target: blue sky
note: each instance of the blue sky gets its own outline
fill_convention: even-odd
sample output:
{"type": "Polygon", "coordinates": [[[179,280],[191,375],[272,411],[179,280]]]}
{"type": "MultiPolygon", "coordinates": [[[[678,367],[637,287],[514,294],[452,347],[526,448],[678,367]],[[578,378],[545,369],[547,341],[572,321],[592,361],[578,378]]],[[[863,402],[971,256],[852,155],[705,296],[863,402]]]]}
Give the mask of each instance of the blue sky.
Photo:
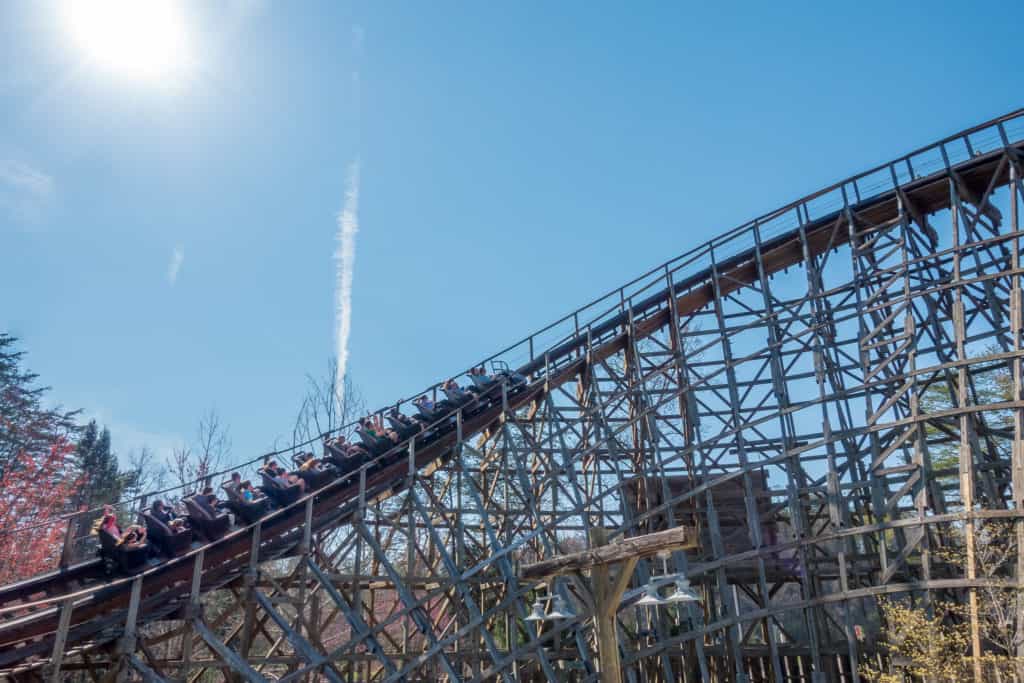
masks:
{"type": "Polygon", "coordinates": [[[954,3],[847,5],[668,3],[637,6],[596,3],[184,2],[174,76],[139,78],[94,62],[69,30],[65,3],[12,0],[0,5],[0,327],[20,336],[30,361],[61,401],[107,422],[121,451],[147,444],[160,450],[191,436],[201,413],[214,406],[231,426],[236,458],[254,457],[289,432],[307,374],[321,372],[334,348],[335,238],[349,164],[359,157],[361,174],[349,370],[371,405],[383,405],[457,371],[698,242],[842,177],[1024,104],[1019,39],[1024,3],[996,3],[978,17],[954,3]]]}

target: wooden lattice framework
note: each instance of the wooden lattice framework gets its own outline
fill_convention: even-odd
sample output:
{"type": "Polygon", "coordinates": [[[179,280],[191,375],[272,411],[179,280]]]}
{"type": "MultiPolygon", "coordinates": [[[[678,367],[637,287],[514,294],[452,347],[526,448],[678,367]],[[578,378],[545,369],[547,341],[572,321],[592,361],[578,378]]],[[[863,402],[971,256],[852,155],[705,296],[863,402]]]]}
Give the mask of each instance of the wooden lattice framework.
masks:
{"type": "MultiPolygon", "coordinates": [[[[6,658],[6,675],[21,679],[76,675],[86,679],[205,680],[209,679],[370,681],[597,680],[592,597],[581,575],[558,575],[546,588],[571,604],[577,618],[534,625],[524,621],[539,584],[521,578],[520,565],[586,548],[594,528],[612,529],[612,540],[687,525],[699,529],[698,548],[636,561],[616,623],[625,676],[632,681],[858,681],[857,664],[877,651],[856,634],[874,623],[879,595],[952,596],[974,604],[973,526],[988,518],[1010,520],[1023,543],[1024,429],[1020,216],[1024,198],[1024,113],[1018,112],[954,136],[800,200],[681,256],[501,353],[531,378],[530,390],[480,419],[463,419],[445,447],[392,466],[386,486],[363,477],[348,493],[302,500],[285,526],[267,523],[247,529],[230,571],[214,563],[216,543],[184,559],[170,589],[157,577],[122,578],[120,592],[105,603],[96,586],[31,599],[33,614],[51,613],[52,623],[17,641],[30,599],[2,593],[0,647],[26,656],[6,658]],[[636,607],[642,584],[667,572],[685,572],[704,600],[696,606],[636,607]],[[962,571],[936,559],[933,550],[963,540],[968,561],[962,571]],[[75,615],[88,603],[105,625],[86,634],[75,615]],[[994,397],[978,388],[996,375],[1002,392],[994,397]]],[[[974,651],[983,647],[972,615],[974,651]]],[[[1007,585],[1024,579],[1021,566],[1007,585]]]]}

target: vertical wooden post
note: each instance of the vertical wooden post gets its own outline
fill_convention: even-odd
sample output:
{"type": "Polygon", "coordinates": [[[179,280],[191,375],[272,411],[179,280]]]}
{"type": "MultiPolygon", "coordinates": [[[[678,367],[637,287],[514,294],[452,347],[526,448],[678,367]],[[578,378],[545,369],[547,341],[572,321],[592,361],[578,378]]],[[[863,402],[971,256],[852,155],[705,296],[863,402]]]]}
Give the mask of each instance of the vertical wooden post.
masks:
{"type": "MultiPolygon", "coordinates": [[[[409,440],[408,447],[408,470],[407,475],[410,481],[414,478],[416,470],[415,447],[415,438],[409,440]]],[[[457,418],[461,415],[461,411],[457,414],[457,418]]]]}
{"type": "Polygon", "coordinates": [[[143,579],[140,575],[132,583],[128,610],[125,623],[124,633],[119,644],[119,656],[115,666],[118,670],[117,681],[124,681],[128,679],[128,667],[125,660],[135,651],[137,639],[137,620],[143,579]]]}
{"type": "Polygon", "coordinates": [[[192,648],[192,621],[199,618],[200,595],[202,572],[205,554],[205,549],[200,549],[194,560],[189,603],[186,609],[185,617],[186,621],[183,631],[181,679],[187,681],[191,666],[192,648]]]}
{"type": "Polygon", "coordinates": [[[256,524],[253,528],[249,567],[244,578],[244,588],[246,595],[246,603],[239,652],[242,658],[248,658],[254,636],[256,617],[255,613],[256,601],[253,594],[258,576],[259,551],[261,539],[261,524],[256,524]]]}
{"type": "Polygon", "coordinates": [[[60,673],[68,631],[70,626],[70,620],[73,608],[73,599],[69,598],[62,602],[59,620],[58,627],[51,656],[50,670],[46,679],[52,683],[58,683],[61,679],[60,673]]]}
{"type": "MultiPolygon", "coordinates": [[[[967,366],[966,335],[962,289],[962,284],[954,289],[953,320],[957,359],[961,361],[957,373],[957,408],[959,412],[960,445],[959,452],[959,477],[961,501],[965,515],[964,527],[966,559],[966,578],[972,582],[976,577],[974,499],[974,471],[970,437],[971,417],[966,408],[969,399],[967,366]]],[[[982,682],[980,632],[978,620],[977,590],[973,586],[968,589],[970,631],[973,677],[975,683],[982,682]]],[[[954,181],[949,179],[953,252],[953,282],[961,282],[960,262],[961,258],[959,197],[954,181]]]]}
{"type": "MultiPolygon", "coordinates": [[[[617,629],[617,608],[637,562],[636,558],[628,558],[622,562],[611,565],[597,565],[591,568],[590,586],[594,604],[594,615],[601,683],[622,683],[622,674],[617,629]],[[611,566],[618,566],[618,571],[613,578],[611,573],[611,566]]],[[[608,541],[608,531],[601,527],[592,527],[591,532],[591,542],[594,547],[606,545],[608,541]]]]}
{"type": "Polygon", "coordinates": [[[367,484],[366,477],[367,470],[365,466],[359,469],[359,485],[358,506],[353,517],[352,525],[355,532],[356,544],[353,570],[352,589],[352,610],[360,619],[363,615],[363,609],[362,572],[364,553],[364,538],[360,530],[365,530],[364,522],[366,514],[366,488],[367,484]]]}
{"type": "Polygon", "coordinates": [[[312,529],[314,496],[310,496],[305,504],[304,517],[303,538],[301,546],[298,572],[299,588],[299,607],[296,611],[296,616],[293,628],[301,635],[303,624],[302,616],[307,607],[308,562],[312,546],[312,529]]]}
{"type": "MultiPolygon", "coordinates": [[[[597,637],[598,660],[601,683],[621,683],[621,665],[615,625],[615,605],[609,606],[608,586],[609,582],[609,569],[606,564],[592,567],[590,579],[594,608],[595,629],[597,637]]],[[[591,531],[591,546],[602,546],[607,544],[607,531],[601,527],[593,527],[591,531]]]]}
{"type": "Polygon", "coordinates": [[[79,521],[83,517],[82,513],[78,513],[72,515],[68,520],[65,532],[64,539],[59,568],[63,570],[70,565],[73,559],[74,552],[74,542],[76,531],[79,521]]]}
{"type": "MultiPolygon", "coordinates": [[[[1010,224],[1014,238],[1011,244],[1011,265],[1013,272],[1010,301],[1012,339],[1014,354],[1020,354],[1024,345],[1022,330],[1024,326],[1024,313],[1022,309],[1022,293],[1019,273],[1021,241],[1019,235],[1020,221],[1018,204],[1021,200],[1017,162],[1010,162],[1010,224]]],[[[1016,566],[1018,595],[1024,592],[1024,520],[1019,516],[1024,506],[1024,411],[1018,408],[1013,411],[1014,435],[1012,445],[1012,486],[1014,506],[1018,516],[1014,524],[1016,535],[1016,566]]],[[[1024,396],[1022,382],[1023,363],[1019,355],[1015,355],[1012,364],[1012,401],[1020,401],[1024,396]]],[[[1024,682],[1024,641],[1017,645],[1017,679],[1024,682]]],[[[1024,601],[1017,598],[1017,629],[1024,623],[1024,601]]]]}

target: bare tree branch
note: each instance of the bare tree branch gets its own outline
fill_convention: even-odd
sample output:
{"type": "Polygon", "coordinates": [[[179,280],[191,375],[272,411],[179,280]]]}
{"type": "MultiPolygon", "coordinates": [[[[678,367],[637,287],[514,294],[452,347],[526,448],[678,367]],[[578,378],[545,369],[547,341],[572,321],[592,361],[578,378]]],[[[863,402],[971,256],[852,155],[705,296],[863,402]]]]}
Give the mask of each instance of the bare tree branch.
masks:
{"type": "Polygon", "coordinates": [[[344,378],[343,392],[339,392],[336,377],[337,359],[332,357],[328,362],[325,374],[318,378],[312,375],[307,375],[307,391],[296,417],[293,429],[293,443],[305,442],[353,421],[365,412],[365,402],[361,393],[348,376],[344,378]],[[339,393],[343,396],[339,402],[339,393]]]}
{"type": "Polygon", "coordinates": [[[173,449],[168,465],[170,476],[177,485],[183,486],[192,481],[205,478],[225,467],[230,460],[231,442],[228,426],[223,423],[217,411],[212,408],[200,418],[194,445],[183,444],[173,449]]]}
{"type": "Polygon", "coordinates": [[[140,449],[130,452],[128,458],[130,471],[138,473],[131,487],[125,491],[125,498],[134,498],[145,492],[158,490],[163,488],[167,473],[166,465],[157,459],[153,451],[146,446],[142,446],[140,449]]]}

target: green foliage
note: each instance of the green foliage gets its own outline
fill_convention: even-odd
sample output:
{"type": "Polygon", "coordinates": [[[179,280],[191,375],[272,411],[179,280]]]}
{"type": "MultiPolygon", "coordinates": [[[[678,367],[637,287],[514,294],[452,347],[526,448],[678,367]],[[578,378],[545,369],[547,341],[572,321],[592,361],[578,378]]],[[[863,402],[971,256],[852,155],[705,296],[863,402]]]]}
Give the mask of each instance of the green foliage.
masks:
{"type": "Polygon", "coordinates": [[[107,428],[99,429],[94,419],[89,422],[83,430],[76,449],[76,459],[83,481],[78,500],[79,506],[91,508],[106,502],[114,502],[120,500],[125,491],[133,488],[139,479],[140,473],[136,470],[120,471],[117,456],[111,450],[110,432],[107,428]]]}
{"type": "Polygon", "coordinates": [[[20,454],[45,452],[55,443],[74,435],[78,429],[74,421],[78,411],[64,411],[61,407],[49,408],[44,407],[44,401],[50,388],[45,386],[37,386],[38,375],[24,368],[22,363],[25,352],[17,349],[18,339],[6,333],[0,333],[0,477],[4,474],[7,468],[20,454]]]}
{"type": "MultiPolygon", "coordinates": [[[[888,666],[878,666],[871,662],[864,664],[859,671],[868,683],[903,683],[907,676],[920,680],[939,682],[969,680],[973,678],[974,663],[970,646],[970,617],[967,595],[966,590],[955,597],[955,602],[935,602],[928,606],[913,603],[909,600],[881,599],[879,605],[883,623],[879,638],[882,649],[888,656],[888,666]]],[[[1014,524],[999,520],[978,520],[973,528],[975,574],[981,584],[973,589],[981,650],[978,665],[984,682],[1023,681],[1024,661],[1017,656],[1024,644],[1024,626],[1018,617],[1024,610],[1024,593],[1016,582],[1018,544],[1014,524]]],[[[946,545],[934,549],[935,566],[959,578],[967,577],[967,527],[954,527],[946,545]]]]}
{"type": "Polygon", "coordinates": [[[969,629],[963,618],[963,606],[955,604],[936,604],[931,612],[906,602],[882,599],[879,605],[886,625],[883,632],[885,639],[884,648],[890,656],[891,670],[876,667],[870,663],[861,667],[860,674],[871,683],[904,683],[908,674],[914,678],[953,683],[969,679],[971,674],[970,658],[968,657],[969,629]]]}
{"type": "MultiPolygon", "coordinates": [[[[925,424],[933,470],[953,470],[945,474],[941,479],[954,482],[958,468],[960,450],[959,439],[960,427],[958,418],[937,415],[956,407],[959,390],[957,384],[959,374],[951,372],[946,379],[933,382],[921,393],[920,408],[922,414],[934,416],[925,424]]],[[[1009,367],[1004,364],[996,364],[973,372],[968,378],[966,389],[967,401],[974,405],[988,405],[1010,401],[1012,397],[1013,385],[1009,367]]],[[[1007,410],[988,410],[973,417],[979,422],[974,426],[981,438],[990,439],[993,446],[1008,456],[1012,431],[1012,413],[1007,410]]],[[[985,349],[985,355],[997,353],[998,349],[985,349]]]]}

